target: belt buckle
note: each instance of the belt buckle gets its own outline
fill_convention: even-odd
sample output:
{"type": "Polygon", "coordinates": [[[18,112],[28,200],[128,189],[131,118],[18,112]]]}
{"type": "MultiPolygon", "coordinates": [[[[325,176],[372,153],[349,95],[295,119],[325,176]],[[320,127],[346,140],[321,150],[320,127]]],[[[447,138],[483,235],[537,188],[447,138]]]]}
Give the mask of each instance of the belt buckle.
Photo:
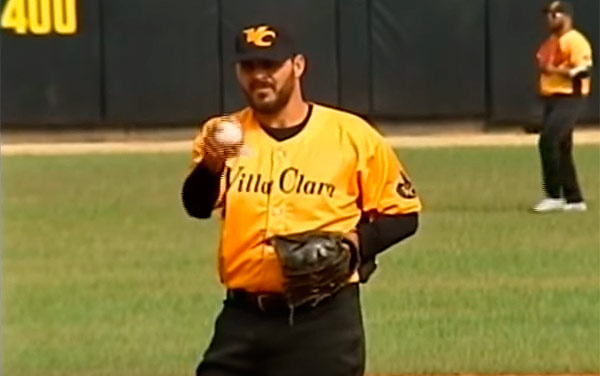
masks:
{"type": "Polygon", "coordinates": [[[257,304],[259,309],[264,313],[266,313],[266,309],[264,305],[264,299],[268,298],[268,295],[264,294],[262,294],[257,296],[257,304]]]}

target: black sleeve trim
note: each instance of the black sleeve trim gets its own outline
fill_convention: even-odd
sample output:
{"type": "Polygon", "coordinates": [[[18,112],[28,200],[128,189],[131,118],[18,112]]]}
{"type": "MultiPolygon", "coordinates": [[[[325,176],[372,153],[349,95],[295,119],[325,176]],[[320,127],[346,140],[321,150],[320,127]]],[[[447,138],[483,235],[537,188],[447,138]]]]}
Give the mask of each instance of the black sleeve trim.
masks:
{"type": "Polygon", "coordinates": [[[374,259],[376,255],[382,252],[391,246],[414,234],[418,227],[418,213],[411,213],[407,214],[397,215],[392,216],[388,215],[383,215],[368,223],[362,223],[358,225],[358,230],[360,242],[360,252],[363,260],[367,260],[374,259]]]}
{"type": "Polygon", "coordinates": [[[219,195],[220,185],[220,181],[222,170],[217,176],[212,172],[201,162],[194,169],[190,175],[186,179],[183,185],[182,192],[182,199],[183,205],[188,215],[198,218],[209,218],[213,210],[219,195]]]}

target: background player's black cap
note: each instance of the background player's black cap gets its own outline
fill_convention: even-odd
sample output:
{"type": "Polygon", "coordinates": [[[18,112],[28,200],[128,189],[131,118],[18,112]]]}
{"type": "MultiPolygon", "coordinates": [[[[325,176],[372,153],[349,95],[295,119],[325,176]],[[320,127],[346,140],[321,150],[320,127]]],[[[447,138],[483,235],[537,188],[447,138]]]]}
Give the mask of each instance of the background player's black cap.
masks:
{"type": "Polygon", "coordinates": [[[553,1],[547,5],[543,8],[543,12],[546,13],[563,13],[572,16],[573,14],[573,9],[572,5],[568,2],[564,1],[553,1]]]}
{"type": "Polygon", "coordinates": [[[270,25],[271,24],[261,24],[251,25],[241,28],[236,36],[235,47],[235,55],[236,61],[253,60],[264,60],[283,61],[293,56],[296,52],[295,42],[291,36],[284,28],[270,25]]]}

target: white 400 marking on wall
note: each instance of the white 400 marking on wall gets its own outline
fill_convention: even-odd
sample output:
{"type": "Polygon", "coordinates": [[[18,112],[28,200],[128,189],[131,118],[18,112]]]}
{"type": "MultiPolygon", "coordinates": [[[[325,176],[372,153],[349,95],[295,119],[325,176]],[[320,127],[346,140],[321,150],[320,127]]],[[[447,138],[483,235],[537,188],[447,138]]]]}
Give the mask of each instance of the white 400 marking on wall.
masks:
{"type": "Polygon", "coordinates": [[[53,32],[60,34],[75,34],[77,30],[77,7],[76,0],[7,0],[3,9],[0,22],[3,29],[11,29],[17,34],[25,35],[29,33],[39,35],[49,34],[53,32]]]}

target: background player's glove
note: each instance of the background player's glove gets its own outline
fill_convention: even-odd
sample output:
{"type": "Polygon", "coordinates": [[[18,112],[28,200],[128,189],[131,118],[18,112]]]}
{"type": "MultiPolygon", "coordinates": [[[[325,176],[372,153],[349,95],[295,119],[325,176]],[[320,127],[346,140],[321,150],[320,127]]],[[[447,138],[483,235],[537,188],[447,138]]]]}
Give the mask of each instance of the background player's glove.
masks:
{"type": "Polygon", "coordinates": [[[542,69],[548,66],[556,66],[556,60],[560,52],[560,46],[558,41],[559,40],[553,37],[550,37],[542,44],[537,53],[536,57],[538,61],[538,64],[542,69]]]}
{"type": "Polygon", "coordinates": [[[284,279],[284,294],[290,306],[295,307],[308,303],[316,305],[322,300],[334,294],[347,284],[349,278],[356,269],[359,263],[359,254],[354,243],[346,238],[343,233],[314,231],[284,236],[276,236],[271,239],[283,269],[284,279]]]}

